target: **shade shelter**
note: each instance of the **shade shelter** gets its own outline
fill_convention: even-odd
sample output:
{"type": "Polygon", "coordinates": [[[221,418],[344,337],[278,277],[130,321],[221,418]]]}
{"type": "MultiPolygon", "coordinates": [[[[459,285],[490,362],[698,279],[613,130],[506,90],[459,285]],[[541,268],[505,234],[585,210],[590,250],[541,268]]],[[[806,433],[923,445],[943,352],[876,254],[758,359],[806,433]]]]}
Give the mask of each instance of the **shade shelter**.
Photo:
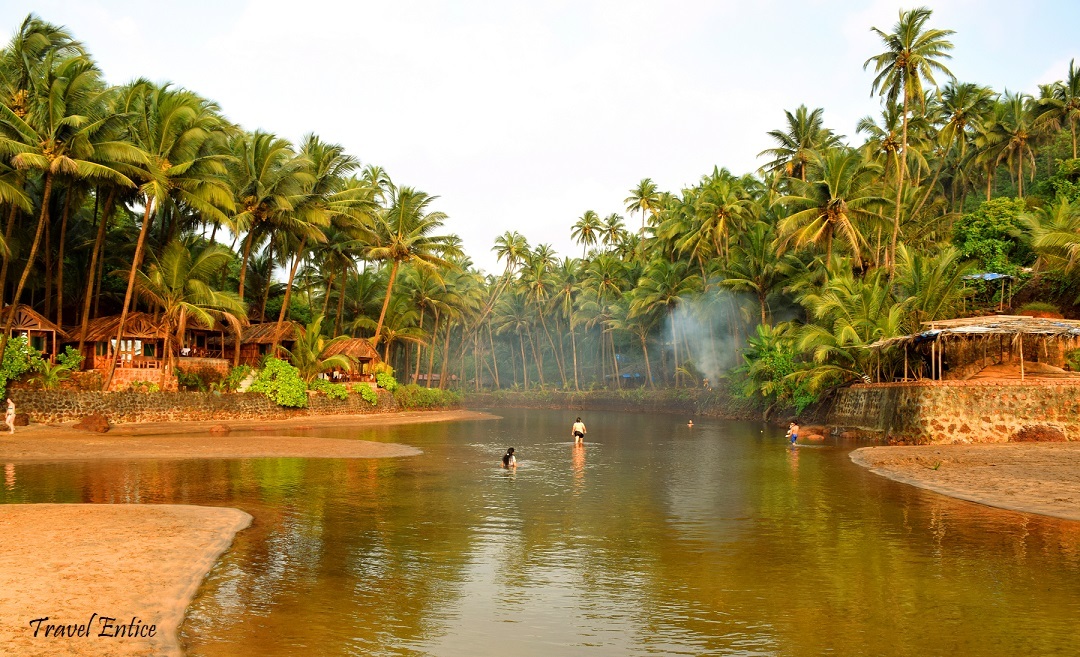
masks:
{"type": "Polygon", "coordinates": [[[382,361],[372,344],[363,338],[350,338],[345,340],[341,340],[333,344],[324,351],[322,355],[326,357],[337,355],[346,355],[356,364],[347,371],[337,370],[330,373],[331,379],[336,380],[374,382],[374,366],[382,361]]]}
{"type": "MultiPolygon", "coordinates": [[[[84,369],[95,370],[108,368],[109,357],[116,357],[116,366],[120,368],[161,369],[163,360],[163,348],[167,330],[155,316],[144,312],[133,312],[128,314],[119,343],[116,339],[121,315],[104,316],[89,321],[83,347],[84,369]]],[[[69,327],[68,342],[77,342],[81,327],[69,327]]]]}
{"type": "MultiPolygon", "coordinates": [[[[275,343],[289,350],[295,342],[295,337],[299,325],[291,321],[284,321],[280,325],[276,322],[266,322],[250,324],[242,329],[238,363],[256,366],[261,362],[262,358],[268,354],[275,343]]],[[[225,357],[232,357],[234,353],[230,350],[225,357]]]]}
{"type": "MultiPolygon", "coordinates": [[[[59,352],[60,345],[68,341],[68,335],[65,331],[25,304],[18,304],[15,308],[15,315],[11,330],[10,337],[26,336],[30,346],[42,353],[47,360],[52,361],[59,352]]],[[[5,321],[11,311],[11,305],[2,309],[0,317],[5,321]]]]}
{"type": "Polygon", "coordinates": [[[926,329],[920,333],[880,340],[869,347],[880,355],[887,350],[904,350],[904,381],[911,376],[936,380],[948,380],[1030,378],[1077,378],[1080,373],[1069,371],[1068,354],[1080,348],[1080,321],[1012,315],[995,315],[923,322],[926,329]]]}

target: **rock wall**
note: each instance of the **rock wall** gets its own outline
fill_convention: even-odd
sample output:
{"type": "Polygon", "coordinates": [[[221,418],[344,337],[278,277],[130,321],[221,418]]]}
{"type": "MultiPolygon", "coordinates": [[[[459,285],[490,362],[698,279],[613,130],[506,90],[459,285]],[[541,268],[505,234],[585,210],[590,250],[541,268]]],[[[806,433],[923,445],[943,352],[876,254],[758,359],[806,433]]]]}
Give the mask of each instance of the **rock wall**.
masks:
{"type": "Polygon", "coordinates": [[[112,423],[141,422],[264,419],[279,419],[317,415],[346,415],[390,412],[397,409],[393,396],[383,390],[378,390],[378,404],[374,406],[354,393],[344,400],[332,400],[323,395],[310,395],[307,409],[290,409],[278,406],[262,394],[224,394],[189,392],[167,392],[151,393],[129,392],[84,392],[14,389],[9,391],[18,411],[28,413],[32,422],[53,423],[75,421],[93,413],[104,414],[112,423]]]}
{"type": "Polygon", "coordinates": [[[1033,435],[1056,437],[1060,440],[1080,441],[1080,381],[1043,382],[1038,383],[1015,381],[986,382],[980,381],[950,381],[857,385],[839,391],[828,414],[827,423],[835,428],[863,431],[892,443],[925,444],[1004,442],[1026,440],[1033,435]]]}

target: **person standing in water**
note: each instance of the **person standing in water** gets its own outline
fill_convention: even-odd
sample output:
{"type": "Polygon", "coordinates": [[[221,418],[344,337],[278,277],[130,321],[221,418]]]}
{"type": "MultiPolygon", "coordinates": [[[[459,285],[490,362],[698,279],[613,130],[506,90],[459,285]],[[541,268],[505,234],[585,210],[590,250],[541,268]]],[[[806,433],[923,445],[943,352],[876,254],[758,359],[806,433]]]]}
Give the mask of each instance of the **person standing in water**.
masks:
{"type": "Polygon", "coordinates": [[[515,449],[511,446],[507,451],[502,458],[502,466],[505,468],[516,468],[517,462],[516,464],[515,449]]]}
{"type": "Polygon", "coordinates": [[[575,443],[583,443],[583,440],[587,431],[585,426],[580,417],[578,417],[572,426],[572,435],[574,438],[575,443]]]}
{"type": "Polygon", "coordinates": [[[789,438],[791,446],[795,446],[798,436],[799,428],[799,421],[796,417],[789,425],[789,428],[787,433],[787,437],[789,438]]]}
{"type": "Polygon", "coordinates": [[[15,405],[11,397],[7,398],[5,421],[9,429],[9,433],[13,434],[14,430],[16,413],[15,405]]]}

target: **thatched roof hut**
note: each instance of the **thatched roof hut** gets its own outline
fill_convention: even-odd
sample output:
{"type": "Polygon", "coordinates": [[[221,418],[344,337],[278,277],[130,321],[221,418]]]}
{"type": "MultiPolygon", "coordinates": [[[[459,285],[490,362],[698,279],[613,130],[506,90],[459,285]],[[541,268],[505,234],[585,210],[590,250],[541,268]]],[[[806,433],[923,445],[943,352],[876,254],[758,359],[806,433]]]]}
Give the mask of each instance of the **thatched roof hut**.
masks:
{"type": "MultiPolygon", "coordinates": [[[[47,353],[57,353],[58,344],[66,342],[69,336],[64,330],[25,304],[18,304],[15,308],[15,315],[10,335],[17,335],[26,334],[32,343],[36,343],[35,348],[47,353]]],[[[6,306],[0,312],[0,317],[5,321],[11,310],[11,306],[6,306]]]]}
{"type": "MultiPolygon", "coordinates": [[[[122,339],[155,340],[162,340],[166,337],[167,329],[162,323],[151,314],[142,312],[130,312],[126,318],[122,339]]],[[[84,342],[108,342],[116,338],[120,320],[120,315],[112,315],[93,319],[89,321],[84,342]]],[[[77,341],[81,330],[81,326],[68,326],[68,332],[70,336],[68,341],[77,341]]]]}
{"type": "Polygon", "coordinates": [[[324,351],[324,356],[331,356],[341,354],[345,355],[359,362],[367,361],[370,362],[380,362],[380,357],[369,341],[363,338],[350,338],[346,340],[342,340],[332,345],[324,351]]]}
{"type": "Polygon", "coordinates": [[[277,322],[266,322],[250,324],[243,329],[241,339],[241,344],[269,344],[291,342],[295,340],[295,335],[299,328],[297,323],[290,321],[280,323],[280,330],[277,322]]]}

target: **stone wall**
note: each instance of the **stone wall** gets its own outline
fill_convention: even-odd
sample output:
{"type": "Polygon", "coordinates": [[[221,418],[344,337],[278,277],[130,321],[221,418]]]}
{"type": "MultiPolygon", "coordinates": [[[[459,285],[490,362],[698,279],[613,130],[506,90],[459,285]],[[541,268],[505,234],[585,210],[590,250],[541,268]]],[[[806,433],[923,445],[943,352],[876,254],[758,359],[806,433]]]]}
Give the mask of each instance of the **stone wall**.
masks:
{"type": "Polygon", "coordinates": [[[1080,440],[1080,381],[1043,381],[1038,383],[1015,381],[950,381],[857,385],[838,391],[827,417],[828,424],[836,428],[862,431],[894,443],[923,444],[1001,442],[1024,440],[1033,433],[1074,441],[1080,440]]]}
{"type": "Polygon", "coordinates": [[[305,409],[291,409],[278,406],[261,393],[224,394],[189,392],[162,392],[156,393],[47,391],[24,389],[13,390],[9,392],[19,412],[29,413],[32,422],[51,423],[75,421],[94,413],[104,414],[112,423],[173,421],[280,419],[317,415],[346,415],[390,412],[397,409],[393,396],[383,390],[378,390],[378,404],[374,406],[354,393],[344,400],[332,400],[321,394],[309,396],[309,407],[305,409]]]}

